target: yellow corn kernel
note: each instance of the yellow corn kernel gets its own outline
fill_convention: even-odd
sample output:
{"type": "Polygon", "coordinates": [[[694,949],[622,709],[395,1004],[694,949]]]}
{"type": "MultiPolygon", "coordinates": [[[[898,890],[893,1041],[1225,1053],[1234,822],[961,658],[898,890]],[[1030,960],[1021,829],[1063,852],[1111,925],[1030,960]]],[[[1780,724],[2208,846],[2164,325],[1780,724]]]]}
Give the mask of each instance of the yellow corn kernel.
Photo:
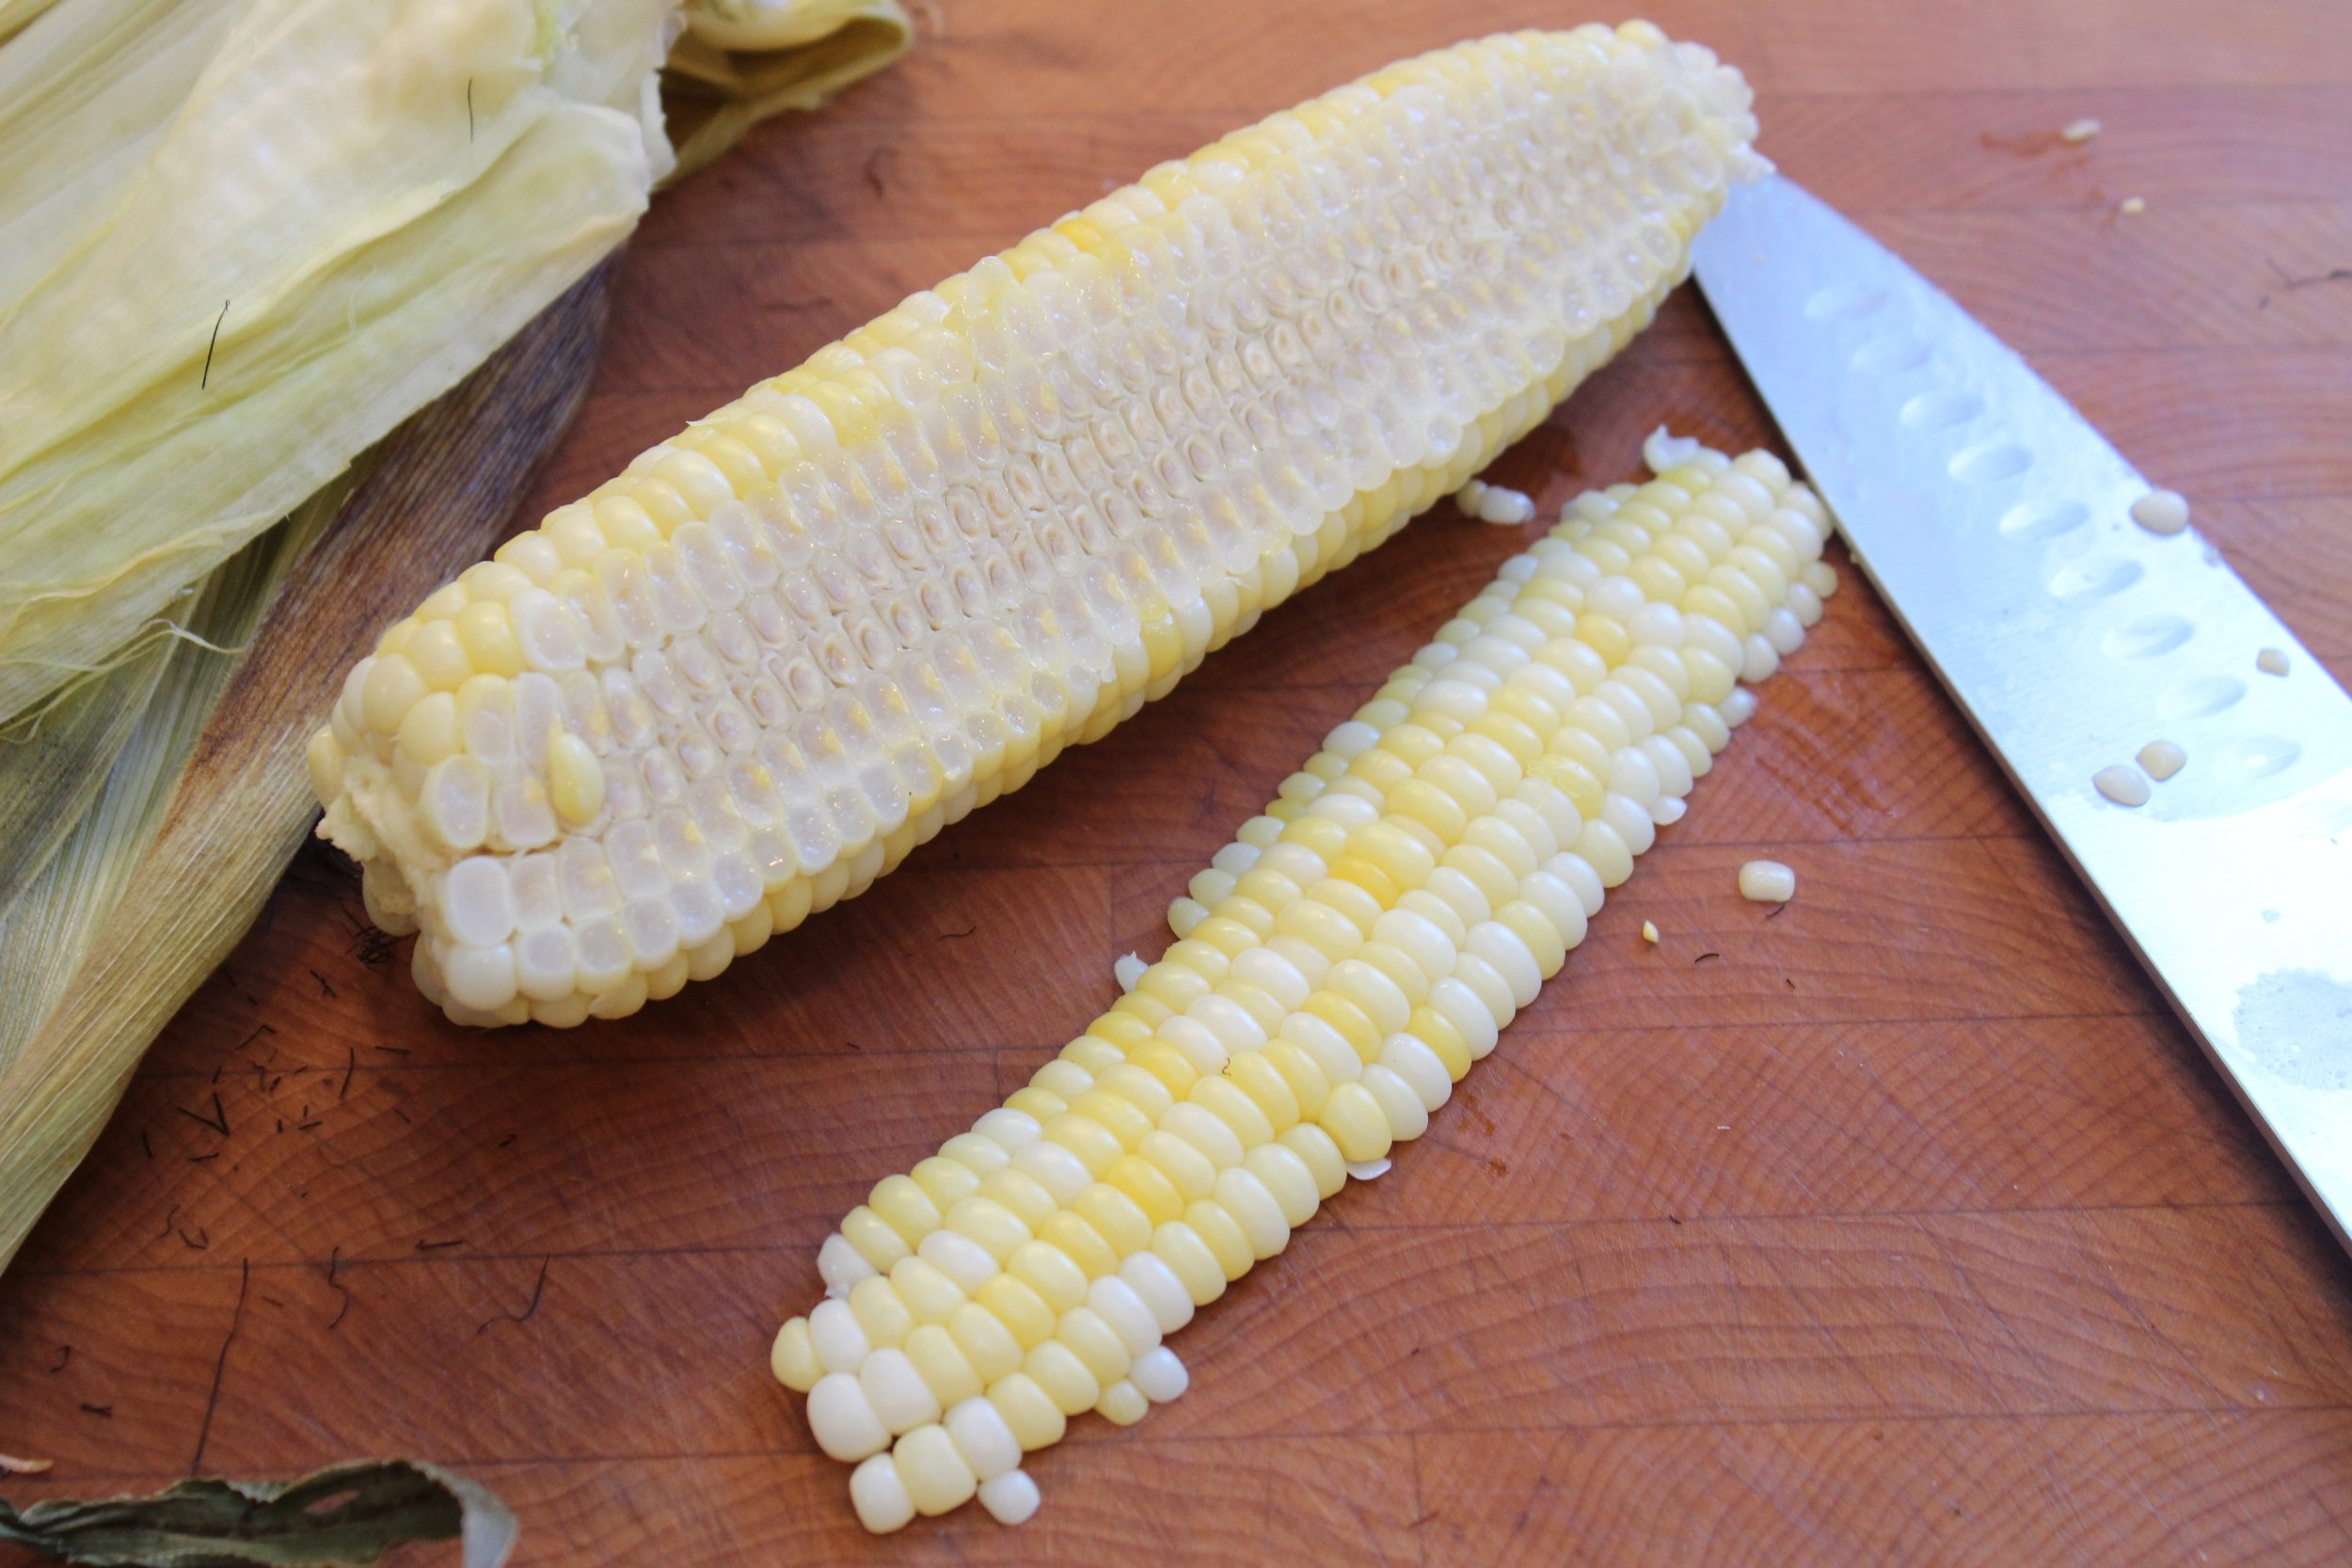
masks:
{"type": "Polygon", "coordinates": [[[1229,958],[1259,943],[1259,934],[1253,927],[1228,916],[1213,914],[1197,925],[1187,940],[1212,947],[1229,958]]]}
{"type": "Polygon", "coordinates": [[[1473,1062],[1467,1042],[1456,1026],[1441,1013],[1426,1006],[1416,1006],[1406,1025],[1406,1031],[1430,1048],[1446,1069],[1451,1079],[1457,1083],[1466,1075],[1473,1062]]]}
{"type": "Polygon", "coordinates": [[[1009,1275],[1030,1287],[1057,1313],[1079,1304],[1085,1297],[1088,1276],[1066,1254],[1046,1243],[1032,1241],[1016,1249],[1005,1265],[1009,1275]]]}
{"type": "Polygon", "coordinates": [[[957,1347],[983,1385],[992,1386],[1020,1369],[1025,1350],[1002,1321],[977,1302],[968,1302],[955,1309],[945,1325],[957,1347]]]}
{"type": "Polygon", "coordinates": [[[1084,1221],[1112,1248],[1115,1257],[1121,1258],[1147,1247],[1154,1220],[1140,1205],[1120,1189],[1104,1181],[1090,1187],[1072,1204],[1072,1212],[1084,1221]]]}
{"type": "Polygon", "coordinates": [[[947,1275],[920,1258],[911,1256],[893,1267],[888,1277],[907,1307],[919,1323],[942,1323],[965,1298],[964,1293],[947,1275]]]}
{"type": "Polygon", "coordinates": [[[1034,1451],[1058,1443],[1066,1428],[1066,1418],[1060,1408],[1032,1377],[1017,1370],[993,1384],[986,1396],[1013,1433],[1025,1451],[1034,1451]]]}
{"type": "Polygon", "coordinates": [[[1181,1217],[1184,1199],[1167,1175],[1148,1161],[1130,1155],[1114,1162],[1104,1172],[1103,1180],[1137,1208],[1154,1225],[1181,1217]]]}
{"type": "Polygon", "coordinates": [[[1305,895],[1339,914],[1355,927],[1359,938],[1367,934],[1385,908],[1372,894],[1358,884],[1333,878],[1318,880],[1305,895]]]}
{"type": "Polygon", "coordinates": [[[1190,1225],[1182,1220],[1161,1224],[1154,1231],[1151,1251],[1173,1271],[1197,1306],[1204,1306],[1220,1296],[1229,1281],[1217,1255],[1190,1225]]]}
{"type": "Polygon", "coordinates": [[[1120,1259],[1100,1232],[1074,1212],[1063,1210],[1049,1218],[1040,1229],[1038,1239],[1064,1254],[1090,1278],[1099,1277],[1116,1270],[1120,1259]]]}
{"type": "Polygon", "coordinates": [[[1080,1035],[1064,1046],[1057,1059],[1069,1062],[1086,1071],[1091,1077],[1099,1077],[1103,1071],[1124,1062],[1125,1053],[1108,1041],[1092,1035],[1080,1035]]]}
{"type": "MultiPolygon", "coordinates": [[[[1119,1112],[1110,1111],[1101,1119],[1126,1143],[1130,1130],[1139,1138],[1174,1100],[1165,1085],[1148,1071],[1125,1060],[1098,1075],[1092,1094],[1119,1101],[1134,1109],[1143,1119],[1141,1126],[1120,1120],[1119,1112]]],[[[1092,1115],[1092,1102],[1083,1098],[1073,1108],[1086,1108],[1092,1115]]]]}
{"type": "Polygon", "coordinates": [[[1124,995],[1114,1006],[1114,1012],[1129,1016],[1150,1027],[1154,1027],[1167,1018],[1173,1015],[1175,1010],[1152,996],[1138,990],[1124,995]]]}
{"type": "Polygon", "coordinates": [[[436,691],[418,701],[400,721],[397,736],[401,753],[418,766],[427,768],[455,753],[460,746],[454,698],[448,691],[436,691]]]}
{"type": "Polygon", "coordinates": [[[1224,1207],[1212,1198],[1204,1198],[1188,1205],[1184,1220],[1209,1248],[1228,1282],[1240,1278],[1255,1259],[1246,1232],[1224,1207]]]}
{"type": "Polygon", "coordinates": [[[1321,1196],[1327,1199],[1340,1191],[1346,1180],[1345,1158],[1331,1136],[1326,1132],[1319,1119],[1314,1122],[1303,1122],[1285,1132],[1279,1141],[1301,1159],[1311,1174],[1321,1196]]]}
{"type": "Polygon", "coordinates": [[[1224,1075],[1243,1093],[1268,1125],[1266,1139],[1244,1139],[1249,1147],[1270,1139],[1299,1120],[1299,1103],[1281,1071],[1263,1052],[1240,1053],[1228,1062],[1224,1075]]]}
{"type": "Polygon", "coordinates": [[[1050,1192],[1035,1180],[1023,1172],[1008,1168],[997,1168],[979,1178],[977,1195],[1003,1207],[1033,1230],[1059,1207],[1050,1192]]]}
{"type": "Polygon", "coordinates": [[[1151,1041],[1152,1034],[1149,1024],[1124,1014],[1108,1013],[1099,1017],[1089,1025],[1088,1034],[1109,1041],[1123,1053],[1130,1053],[1151,1041]]]}
{"type": "Polygon", "coordinates": [[[861,1205],[845,1216],[840,1228],[854,1249],[870,1264],[885,1274],[900,1259],[910,1255],[911,1249],[903,1237],[868,1206],[861,1205]]]}
{"type": "Polygon", "coordinates": [[[910,1178],[943,1213],[976,1192],[980,1179],[970,1167],[955,1161],[935,1156],[917,1163],[909,1173],[910,1178]]]}
{"type": "Polygon", "coordinates": [[[1073,1100],[1066,1118],[1057,1118],[1057,1124],[1065,1119],[1079,1120],[1098,1132],[1108,1134],[1116,1146],[1115,1153],[1131,1151],[1152,1125],[1152,1118],[1127,1099],[1098,1086],[1089,1089],[1073,1100]]]}
{"type": "Polygon", "coordinates": [[[1316,1122],[1331,1138],[1349,1164],[1362,1164],[1381,1158],[1387,1154],[1392,1138],[1388,1119],[1370,1091],[1358,1083],[1336,1085],[1316,1122]]]}
{"type": "Polygon", "coordinates": [[[1309,999],[1302,1011],[1333,1027],[1365,1061],[1376,1057],[1381,1033],[1369,1016],[1351,1000],[1328,990],[1319,990],[1309,999]]]}
{"type": "Polygon", "coordinates": [[[942,1222],[939,1208],[928,1193],[910,1177],[894,1175],[883,1179],[869,1194],[866,1206],[912,1245],[942,1222]]]}
{"type": "Polygon", "coordinates": [[[811,1342],[807,1319],[795,1317],[781,1327],[771,1348],[771,1370],[779,1382],[798,1392],[806,1393],[823,1373],[811,1342]]]}
{"type": "Polygon", "coordinates": [[[565,822],[579,826],[590,822],[604,807],[607,786],[603,767],[586,742],[572,734],[556,735],[548,747],[548,794],[555,810],[565,822]]]}
{"type": "Polygon", "coordinates": [[[944,1226],[968,1238],[1002,1264],[1015,1249],[1032,1239],[1031,1227],[1010,1211],[986,1197],[976,1196],[960,1201],[945,1214],[944,1226]]]}
{"type": "Polygon", "coordinates": [[[849,1293],[850,1306],[870,1344],[877,1347],[900,1345],[917,1324],[892,1284],[886,1277],[873,1276],[860,1281],[849,1293]]]}
{"type": "Polygon", "coordinates": [[[502,602],[473,603],[458,613],[454,625],[469,671],[498,676],[512,676],[521,673],[525,666],[522,650],[516,638],[510,613],[502,602]]]}
{"type": "Polygon", "coordinates": [[[1172,1097],[1180,1098],[1188,1092],[1199,1074],[1188,1060],[1173,1047],[1155,1041],[1132,1053],[1130,1062],[1157,1079],[1172,1097]]]}
{"type": "Polygon", "coordinates": [[[1150,1402],[1135,1384],[1122,1378],[1105,1387],[1095,1408],[1096,1412],[1114,1424],[1121,1427],[1134,1425],[1149,1413],[1150,1402]]]}
{"type": "Polygon", "coordinates": [[[361,690],[362,717],[368,728],[381,735],[393,736],[410,708],[431,689],[413,663],[400,651],[378,654],[372,663],[361,690]]]}
{"type": "Polygon", "coordinates": [[[1024,1347],[1025,1351],[1050,1337],[1057,1315],[1048,1302],[1034,1290],[1010,1275],[1001,1275],[982,1286],[975,1300],[997,1318],[1024,1347]]]}
{"type": "MultiPolygon", "coordinates": [[[[1311,1056],[1297,1044],[1286,1038],[1277,1038],[1260,1053],[1260,1058],[1279,1074],[1290,1098],[1291,1121],[1281,1127],[1282,1132],[1302,1118],[1311,1119],[1317,1115],[1330,1089],[1330,1081],[1311,1056]]],[[[1266,1109],[1265,1102],[1261,1101],[1261,1109],[1266,1109]]]]}
{"type": "Polygon", "coordinates": [[[1023,1369],[1065,1416],[1074,1416],[1090,1409],[1100,1397],[1100,1383],[1083,1361],[1068,1347],[1050,1338],[1028,1350],[1023,1369]]]}
{"type": "MultiPolygon", "coordinates": [[[[1163,1127],[1151,1134],[1138,1146],[1138,1156],[1159,1171],[1185,1203],[1206,1194],[1214,1183],[1216,1166],[1210,1157],[1189,1138],[1163,1127]]],[[[1187,1129],[1198,1135],[1199,1127],[1186,1123],[1187,1129]]],[[[1220,1136],[1231,1137],[1230,1130],[1224,1130],[1220,1136]]]]}
{"type": "Polygon", "coordinates": [[[1004,1101],[1008,1107],[1024,1112],[1042,1123],[1067,1111],[1067,1102],[1057,1095],[1033,1085],[1015,1092],[1004,1101]]]}
{"type": "Polygon", "coordinates": [[[1065,1113],[1043,1121],[1044,1137],[1077,1155],[1090,1176],[1099,1176],[1115,1160],[1126,1151],[1121,1140],[1100,1124],[1084,1116],[1065,1113]]]}
{"type": "Polygon", "coordinates": [[[943,1408],[983,1392],[978,1373],[946,1327],[938,1323],[925,1323],[910,1332],[903,1345],[904,1352],[943,1408]]]}

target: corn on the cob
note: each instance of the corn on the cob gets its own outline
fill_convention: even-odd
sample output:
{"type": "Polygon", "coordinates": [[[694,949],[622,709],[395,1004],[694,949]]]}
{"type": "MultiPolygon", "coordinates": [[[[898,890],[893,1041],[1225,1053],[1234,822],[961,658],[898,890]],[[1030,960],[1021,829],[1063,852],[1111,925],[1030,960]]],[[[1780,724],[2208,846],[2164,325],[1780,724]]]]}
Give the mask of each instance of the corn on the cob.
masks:
{"type": "Polygon", "coordinates": [[[431,598],[359,664],[310,756],[328,835],[364,863],[371,911],[389,930],[419,926],[418,979],[459,1021],[568,1023],[634,1011],[865,886],[948,822],[1023,781],[1069,742],[1096,737],[1303,583],[1347,561],[1461,484],[1641,326],[1687,266],[1688,239],[1754,163],[1747,91],[1737,72],[1644,24],[1496,38],[1412,59],[1152,173],[899,308],[659,447],[431,598]]]}
{"type": "Polygon", "coordinates": [[[829,1454],[855,1463],[851,1501],[867,1528],[884,1531],[977,1497],[998,1518],[1017,1523],[1038,1505],[1020,1461],[1089,1408],[1122,1425],[1184,1391],[1188,1375],[1162,1339],[1287,1239],[1353,1172],[1375,1175],[1394,1143],[1411,1139],[1583,936],[1587,923],[1730,737],[1724,711],[1763,637],[1794,649],[1835,581],[1819,559],[1827,519],[1768,453],[1730,460],[1698,449],[1650,484],[1587,496],[1348,720],[1170,910],[1178,939],[1125,995],[1014,1095],[908,1174],[885,1179],[818,1251],[829,1300],[779,1330],[771,1363],[782,1382],[808,1393],[811,1430],[829,1454]]]}

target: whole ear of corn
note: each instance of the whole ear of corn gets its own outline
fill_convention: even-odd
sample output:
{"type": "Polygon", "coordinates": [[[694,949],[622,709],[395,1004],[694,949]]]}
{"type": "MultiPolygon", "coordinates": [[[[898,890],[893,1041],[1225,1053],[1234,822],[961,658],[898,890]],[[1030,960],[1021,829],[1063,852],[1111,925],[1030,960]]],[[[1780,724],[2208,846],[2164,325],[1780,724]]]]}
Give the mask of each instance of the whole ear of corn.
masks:
{"type": "Polygon", "coordinates": [[[946,823],[1025,780],[1070,741],[1095,738],[1302,584],[1355,557],[1466,481],[1635,332],[1687,268],[1688,240],[1755,163],[1746,86],[1708,53],[1637,24],[1496,37],[1411,59],[1170,164],[904,304],[685,431],[430,598],[356,668],[310,755],[327,835],[364,863],[371,911],[389,930],[418,927],[417,978],[459,1022],[568,1023],[634,1011],[869,883],[946,823]]]}
{"type": "Polygon", "coordinates": [[[1242,827],[1170,913],[1180,937],[1120,1000],[1012,1095],[906,1174],[885,1178],[818,1251],[828,1299],[778,1331],[771,1369],[807,1398],[810,1431],[828,1455],[856,1465],[850,1490],[862,1523],[884,1532],[977,1497],[999,1520],[1018,1524],[1039,1505],[1021,1462],[1089,1409],[1122,1426],[1184,1392],[1190,1378],[1164,1339],[1289,1239],[1352,1176],[1380,1175],[1391,1148],[1420,1136],[1460,1081],[1585,937],[1588,919],[1669,823],[1753,702],[1737,681],[1764,679],[1800,642],[1836,581],[1820,559],[1828,518],[1770,453],[1728,459],[1692,445],[1647,484],[1582,497],[1548,538],[1514,560],[1242,827]]]}

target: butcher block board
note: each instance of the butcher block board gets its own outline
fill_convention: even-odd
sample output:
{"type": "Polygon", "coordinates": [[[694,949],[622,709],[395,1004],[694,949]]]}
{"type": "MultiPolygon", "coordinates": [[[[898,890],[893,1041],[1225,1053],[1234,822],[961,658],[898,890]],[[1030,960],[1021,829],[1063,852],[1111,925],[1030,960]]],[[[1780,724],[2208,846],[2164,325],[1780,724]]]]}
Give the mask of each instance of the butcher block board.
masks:
{"type": "MultiPolygon", "coordinates": [[[[627,1024],[472,1035],[443,1024],[362,916],[351,868],[322,848],[302,854],[257,928],[157,1045],[107,1132],[0,1286],[0,1450],[56,1461],[9,1496],[101,1495],[202,1472],[285,1476],[348,1454],[414,1453],[476,1475],[515,1503],[526,1565],[898,1563],[2339,1563],[2352,1560],[2352,1271],[1865,585],[1855,578],[1561,975],[1384,1179],[1352,1188],[1178,1338],[1194,1388],[1133,1430],[1087,1419],[1034,1465],[1045,1508],[1018,1532],[972,1511],[869,1542],[765,1356],[774,1325],[816,1298],[815,1247],[838,1214],[1009,1090],[1114,995],[1112,958],[1160,946],[1165,901],[1317,742],[1528,537],[1438,509],[1375,555],[1279,610],[1159,705],[939,839],[870,894],[627,1024]],[[1762,854],[1796,867],[1798,898],[1778,914],[1737,897],[1737,866],[1762,854]]],[[[1740,63],[1758,87],[1767,151],[1951,289],[2164,483],[2341,679],[2352,661],[2352,36],[2339,0],[1673,0],[1655,18],[1740,63]],[[2055,132],[2089,116],[2105,134],[2076,147],[2055,132]]],[[[1390,59],[1482,29],[1581,21],[1568,5],[1436,0],[938,0],[910,59],[818,115],[778,122],[658,203],[623,264],[599,381],[525,515],[575,495],[691,417],[986,251],[1216,134],[1390,59]]],[[[1692,292],[1498,467],[1551,512],[1580,488],[1636,477],[1640,436],[1661,421],[1735,450],[1776,436],[1692,292]]]]}

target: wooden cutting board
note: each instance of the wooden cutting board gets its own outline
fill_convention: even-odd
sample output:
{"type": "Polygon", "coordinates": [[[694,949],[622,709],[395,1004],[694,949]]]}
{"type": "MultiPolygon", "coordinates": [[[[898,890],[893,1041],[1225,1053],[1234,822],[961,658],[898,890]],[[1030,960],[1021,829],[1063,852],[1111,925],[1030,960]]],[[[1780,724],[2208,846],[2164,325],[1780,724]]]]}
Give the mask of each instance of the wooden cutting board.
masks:
{"type": "MultiPolygon", "coordinates": [[[[445,1027],[362,918],[347,867],[306,851],[260,926],[158,1045],[97,1150],[0,1286],[0,1449],[58,1462],[18,1497],[143,1488],[192,1471],[286,1475],[349,1453],[417,1453],[471,1472],[516,1503],[525,1564],[815,1562],[2339,1563],[2352,1559],[2352,1272],[1867,590],[1854,580],[1568,967],[1384,1180],[1353,1188],[1180,1338],[1194,1391],[1131,1431],[1089,1420],[1035,1465],[1046,1508],[1017,1533],[972,1511],[871,1544],[764,1357],[775,1323],[814,1298],[813,1249],[837,1214],[1014,1085],[1113,994],[1112,958],[1160,944],[1163,904],[1241,818],[1524,538],[1438,512],[1278,613],[1146,714],[944,837],[868,895],[627,1026],[478,1035],[445,1027]],[[1737,898],[1735,868],[1760,853],[1795,865],[1802,891],[1780,915],[1737,898]]],[[[1749,70],[1773,157],[1945,282],[2163,482],[2342,679],[2352,665],[2352,44],[2338,0],[1677,0],[1655,14],[1749,70]],[[2106,133],[2074,147],[2056,130],[2087,116],[2106,133]]],[[[1491,26],[1574,23],[1575,8],[1537,3],[940,0],[911,59],[818,117],[777,123],[658,205],[625,264],[600,380],[527,515],[580,491],[672,428],[924,285],[1163,159],[1390,58],[1491,26]]],[[[1499,468],[1546,505],[1636,472],[1639,436],[1661,420],[1736,449],[1774,436],[1701,305],[1689,293],[1499,468]]]]}

